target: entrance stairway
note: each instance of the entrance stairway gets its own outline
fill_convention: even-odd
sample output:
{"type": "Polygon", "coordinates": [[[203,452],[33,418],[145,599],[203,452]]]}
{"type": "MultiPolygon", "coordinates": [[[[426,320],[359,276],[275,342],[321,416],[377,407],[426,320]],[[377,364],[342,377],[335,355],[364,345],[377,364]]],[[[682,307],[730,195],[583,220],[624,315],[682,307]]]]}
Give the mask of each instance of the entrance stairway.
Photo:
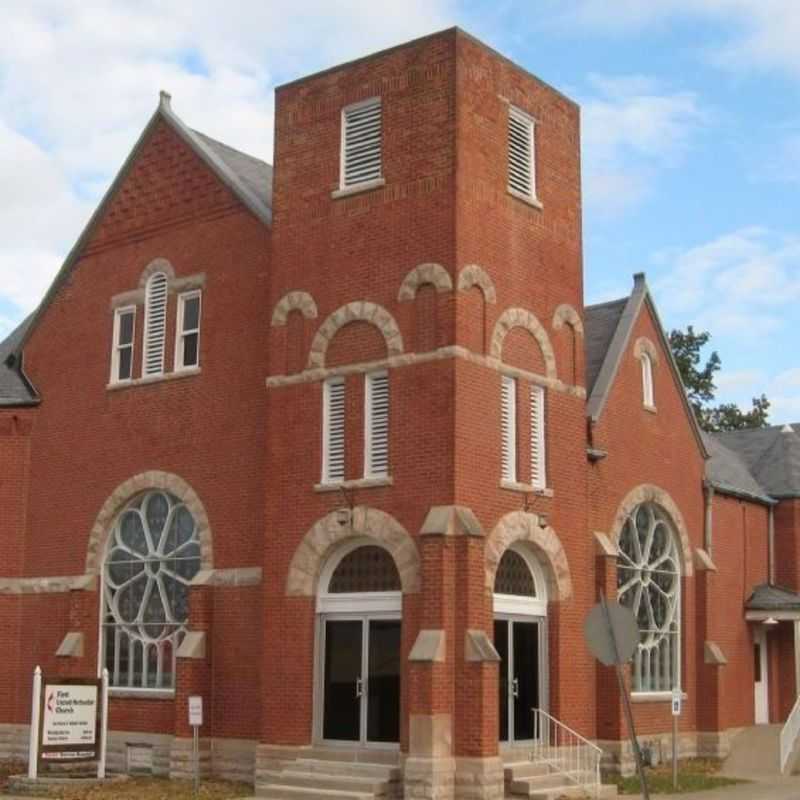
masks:
{"type": "Polygon", "coordinates": [[[402,797],[401,770],[396,764],[369,763],[321,757],[296,759],[276,772],[263,772],[255,791],[256,796],[268,800],[398,800],[402,797]]]}
{"type": "Polygon", "coordinates": [[[556,800],[562,798],[615,798],[618,793],[615,785],[603,785],[599,787],[593,784],[595,774],[571,770],[565,764],[562,768],[558,767],[557,761],[553,760],[548,763],[528,760],[510,761],[505,763],[505,775],[506,795],[508,799],[525,797],[534,800],[556,800]]]}

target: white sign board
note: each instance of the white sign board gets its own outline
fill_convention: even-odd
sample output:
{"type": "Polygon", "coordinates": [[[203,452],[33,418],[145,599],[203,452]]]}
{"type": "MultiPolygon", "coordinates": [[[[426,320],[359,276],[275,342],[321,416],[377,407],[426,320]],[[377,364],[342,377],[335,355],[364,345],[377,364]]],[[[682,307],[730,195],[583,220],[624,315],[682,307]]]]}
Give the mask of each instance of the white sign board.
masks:
{"type": "Polygon", "coordinates": [[[677,717],[681,715],[682,707],[682,695],[680,690],[673,690],[671,702],[672,715],[677,717]]]}
{"type": "Polygon", "coordinates": [[[189,720],[190,726],[202,726],[203,722],[203,701],[202,696],[191,696],[188,698],[189,720]]]}
{"type": "Polygon", "coordinates": [[[98,685],[45,684],[44,689],[43,719],[42,726],[42,745],[46,747],[51,746],[95,746],[97,739],[98,685]]]}

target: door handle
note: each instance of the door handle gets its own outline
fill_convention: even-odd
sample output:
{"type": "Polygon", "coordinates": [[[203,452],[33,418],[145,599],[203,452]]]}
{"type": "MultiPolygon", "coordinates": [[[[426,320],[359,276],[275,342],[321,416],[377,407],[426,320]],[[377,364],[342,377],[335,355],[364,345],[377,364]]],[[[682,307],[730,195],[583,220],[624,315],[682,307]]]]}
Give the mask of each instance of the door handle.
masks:
{"type": "Polygon", "coordinates": [[[519,698],[520,694],[519,691],[519,678],[514,678],[512,682],[512,696],[515,698],[519,698]]]}
{"type": "Polygon", "coordinates": [[[359,676],[356,680],[356,687],[355,694],[356,698],[361,698],[364,693],[364,680],[359,676]]]}

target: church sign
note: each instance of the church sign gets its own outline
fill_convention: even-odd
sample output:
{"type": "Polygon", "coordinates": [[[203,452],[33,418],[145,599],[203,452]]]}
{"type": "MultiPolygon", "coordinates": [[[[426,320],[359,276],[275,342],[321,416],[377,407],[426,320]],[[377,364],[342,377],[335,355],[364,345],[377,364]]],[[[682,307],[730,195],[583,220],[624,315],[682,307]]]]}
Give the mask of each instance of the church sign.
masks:
{"type": "Polygon", "coordinates": [[[51,682],[43,680],[41,728],[41,757],[46,760],[94,760],[98,758],[100,721],[100,707],[101,681],[94,679],[69,679],[59,678],[51,682]]]}

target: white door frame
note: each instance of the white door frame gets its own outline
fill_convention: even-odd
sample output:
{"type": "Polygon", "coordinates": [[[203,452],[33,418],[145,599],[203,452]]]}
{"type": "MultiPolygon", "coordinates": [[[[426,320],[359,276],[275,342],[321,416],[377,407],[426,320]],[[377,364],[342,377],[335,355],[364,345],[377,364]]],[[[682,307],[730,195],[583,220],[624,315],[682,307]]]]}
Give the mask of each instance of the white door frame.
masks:
{"type": "Polygon", "coordinates": [[[756,626],[753,633],[753,647],[759,646],[759,669],[761,681],[754,681],[754,721],[756,725],[769,723],[769,686],[767,630],[764,626],[756,626]]]}

